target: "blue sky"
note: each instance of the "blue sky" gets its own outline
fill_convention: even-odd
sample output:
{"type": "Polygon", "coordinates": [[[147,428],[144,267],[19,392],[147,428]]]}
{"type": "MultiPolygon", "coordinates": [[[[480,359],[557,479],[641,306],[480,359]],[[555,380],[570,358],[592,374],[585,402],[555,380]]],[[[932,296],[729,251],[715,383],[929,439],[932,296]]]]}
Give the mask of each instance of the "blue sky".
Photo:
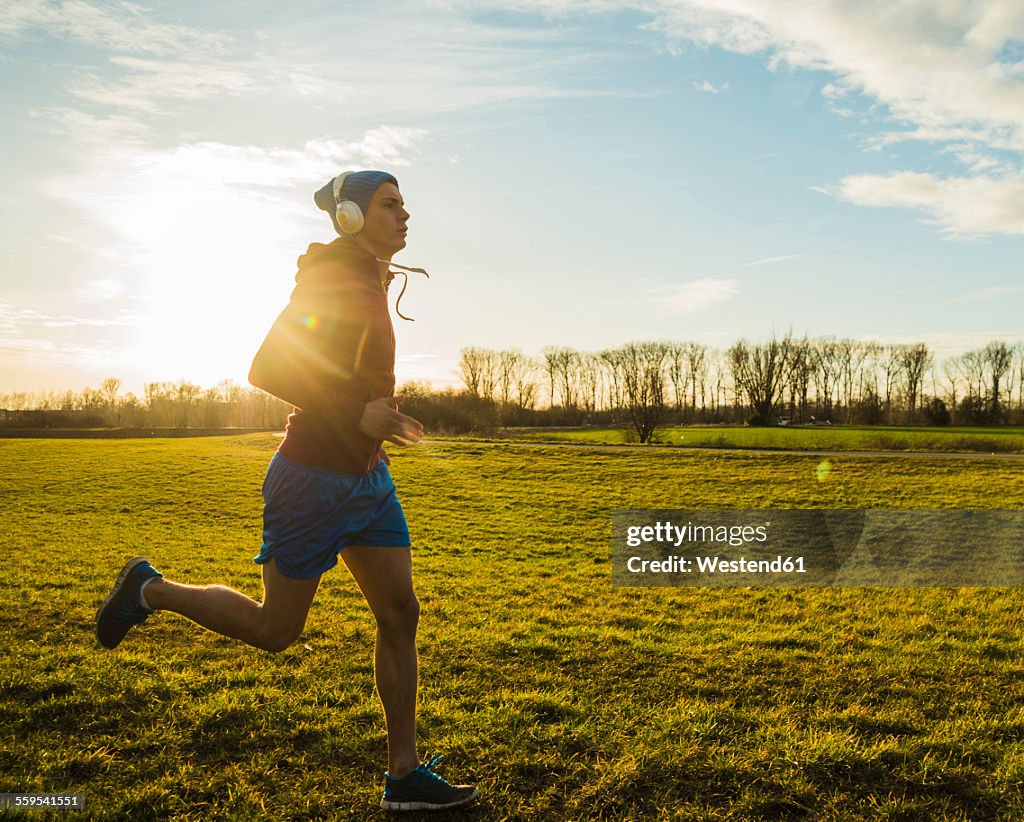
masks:
{"type": "Polygon", "coordinates": [[[934,3],[651,0],[623,3],[558,0],[345,3],[21,1],[0,6],[0,70],[3,74],[4,219],[0,228],[0,391],[80,388],[114,375],[136,392],[148,380],[243,381],[252,355],[291,290],[296,258],[310,242],[330,240],[330,222],[312,204],[312,192],[343,168],[387,168],[397,175],[411,215],[409,246],[395,261],[428,268],[431,280],[413,280],[402,306],[417,322],[398,324],[400,378],[453,383],[459,348],[470,345],[538,352],[546,344],[594,350],[640,339],[696,340],[719,348],[774,332],[927,342],[941,358],[996,340],[1024,341],[1024,175],[1024,7],[1015,0],[934,3]]]}

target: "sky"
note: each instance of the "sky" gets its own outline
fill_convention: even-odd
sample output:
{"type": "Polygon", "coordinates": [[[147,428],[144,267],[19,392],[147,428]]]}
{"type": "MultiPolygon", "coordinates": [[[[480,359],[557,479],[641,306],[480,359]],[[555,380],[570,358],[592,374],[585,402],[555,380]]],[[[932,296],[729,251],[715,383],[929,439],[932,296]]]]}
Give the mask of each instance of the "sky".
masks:
{"type": "Polygon", "coordinates": [[[369,3],[255,0],[148,2],[0,0],[0,72],[3,76],[0,208],[0,391],[85,388],[113,376],[138,394],[145,382],[186,379],[208,387],[228,378],[243,383],[252,357],[292,290],[297,258],[310,243],[332,239],[330,220],[312,204],[312,193],[342,169],[381,168],[396,174],[411,217],[408,245],[394,262],[427,268],[430,280],[413,275],[397,323],[398,379],[457,385],[458,351],[467,345],[537,354],[549,344],[593,352],[637,340],[694,340],[718,348],[787,333],[928,344],[940,358],[1024,335],[1024,6],[1017,0],[821,0],[809,4],[780,0],[467,0],[369,3]]]}

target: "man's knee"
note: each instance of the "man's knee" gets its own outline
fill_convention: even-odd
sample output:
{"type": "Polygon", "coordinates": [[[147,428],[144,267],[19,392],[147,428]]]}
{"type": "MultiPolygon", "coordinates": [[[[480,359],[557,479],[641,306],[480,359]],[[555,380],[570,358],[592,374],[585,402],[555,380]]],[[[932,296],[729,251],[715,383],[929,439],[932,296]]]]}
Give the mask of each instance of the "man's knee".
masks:
{"type": "Polygon", "coordinates": [[[406,636],[415,635],[417,629],[420,612],[420,603],[414,594],[409,597],[393,603],[388,603],[387,607],[380,610],[375,616],[378,628],[384,635],[406,636]]]}
{"type": "Polygon", "coordinates": [[[263,650],[274,653],[282,652],[292,645],[302,634],[303,625],[276,625],[259,619],[254,635],[252,644],[263,650]]]}

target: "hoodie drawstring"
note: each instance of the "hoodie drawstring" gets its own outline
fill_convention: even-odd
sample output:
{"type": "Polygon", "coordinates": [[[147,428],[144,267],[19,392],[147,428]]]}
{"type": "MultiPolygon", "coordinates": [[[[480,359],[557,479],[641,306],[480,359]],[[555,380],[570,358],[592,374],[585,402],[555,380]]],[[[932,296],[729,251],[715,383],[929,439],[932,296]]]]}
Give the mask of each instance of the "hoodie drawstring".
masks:
{"type": "Polygon", "coordinates": [[[414,318],[407,317],[400,312],[399,306],[408,284],[408,276],[405,272],[421,273],[429,279],[429,274],[425,269],[421,268],[403,266],[389,261],[377,258],[377,261],[387,263],[389,267],[394,267],[402,271],[388,271],[393,276],[400,274],[404,277],[403,285],[396,303],[395,309],[398,316],[404,320],[411,321],[415,321],[414,318]]]}

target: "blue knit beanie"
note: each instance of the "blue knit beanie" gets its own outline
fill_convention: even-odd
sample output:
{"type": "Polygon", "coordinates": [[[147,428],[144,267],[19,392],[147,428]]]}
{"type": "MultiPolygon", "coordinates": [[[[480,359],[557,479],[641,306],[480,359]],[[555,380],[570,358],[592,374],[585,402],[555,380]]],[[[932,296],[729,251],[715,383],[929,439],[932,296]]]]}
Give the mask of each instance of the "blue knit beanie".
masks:
{"type": "MultiPolygon", "coordinates": [[[[352,172],[344,181],[340,194],[341,198],[356,203],[365,216],[374,193],[382,183],[388,182],[398,186],[397,178],[387,172],[376,170],[352,172]]],[[[343,233],[338,225],[335,214],[337,204],[333,193],[334,177],[314,194],[314,201],[318,208],[327,212],[331,219],[335,229],[339,234],[343,233]]]]}

